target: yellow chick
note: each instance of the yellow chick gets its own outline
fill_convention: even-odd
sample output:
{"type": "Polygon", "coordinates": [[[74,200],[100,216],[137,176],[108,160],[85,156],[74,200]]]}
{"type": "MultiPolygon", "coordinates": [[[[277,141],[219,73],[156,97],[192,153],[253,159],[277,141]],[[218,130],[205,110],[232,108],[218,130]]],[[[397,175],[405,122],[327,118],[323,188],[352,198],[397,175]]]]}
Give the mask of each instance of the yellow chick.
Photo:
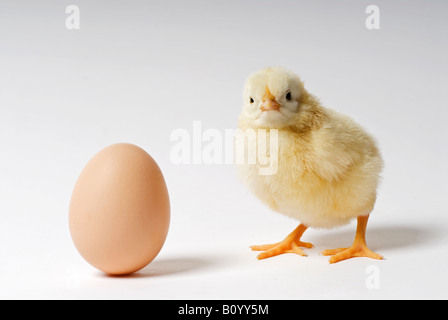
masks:
{"type": "Polygon", "coordinates": [[[325,250],[321,254],[331,256],[329,262],[333,263],[354,257],[367,257],[375,259],[384,259],[381,255],[374,253],[367,247],[365,237],[367,222],[376,200],[376,193],[383,162],[375,141],[365,130],[348,117],[330,109],[324,108],[316,97],[307,92],[300,78],[292,72],[280,67],[271,67],[260,70],[248,77],[243,94],[244,100],[243,108],[238,120],[239,129],[243,132],[265,129],[268,133],[277,128],[278,136],[278,166],[276,172],[271,174],[260,174],[260,164],[243,163],[238,165],[239,175],[253,193],[273,210],[297,219],[302,223],[280,243],[251,246],[252,251],[264,251],[258,255],[258,259],[268,258],[284,253],[294,253],[307,256],[301,248],[312,248],[312,244],[300,240],[307,227],[328,229],[347,224],[356,217],[358,222],[355,239],[351,247],[325,250]]]}

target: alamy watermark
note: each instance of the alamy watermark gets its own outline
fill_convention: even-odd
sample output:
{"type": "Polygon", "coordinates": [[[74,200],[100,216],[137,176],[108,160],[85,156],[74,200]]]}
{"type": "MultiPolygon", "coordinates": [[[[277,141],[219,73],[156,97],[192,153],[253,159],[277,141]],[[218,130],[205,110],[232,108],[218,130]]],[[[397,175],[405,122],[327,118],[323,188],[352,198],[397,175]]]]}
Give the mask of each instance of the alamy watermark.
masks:
{"type": "MultiPolygon", "coordinates": [[[[79,6],[75,5],[70,5],[66,7],[65,13],[69,16],[67,16],[65,21],[65,25],[68,30],[80,30],[80,11],[79,6]]],[[[366,7],[365,12],[367,14],[369,14],[365,21],[365,25],[368,30],[376,30],[380,29],[380,8],[376,5],[370,5],[366,7]]]]}
{"type": "Polygon", "coordinates": [[[365,23],[365,25],[368,30],[379,30],[380,28],[380,10],[378,6],[374,5],[370,5],[366,7],[365,13],[370,15],[366,18],[365,23]]]}
{"type": "Polygon", "coordinates": [[[68,16],[67,16],[65,21],[65,25],[68,30],[79,30],[80,28],[80,10],[78,6],[76,5],[70,5],[68,6],[67,6],[65,11],[68,16]]]}
{"type": "Polygon", "coordinates": [[[369,265],[366,269],[365,271],[368,275],[366,279],[365,284],[367,289],[372,290],[376,289],[376,290],[380,289],[380,271],[378,266],[373,265],[369,265]]]}
{"type": "Polygon", "coordinates": [[[276,173],[278,168],[278,156],[279,152],[278,129],[249,129],[245,130],[235,129],[229,129],[219,130],[214,128],[210,128],[203,130],[201,121],[193,121],[192,127],[191,131],[183,128],[176,129],[172,131],[170,137],[171,145],[170,160],[175,164],[204,164],[208,165],[215,164],[257,165],[260,175],[272,175],[276,173]]]}

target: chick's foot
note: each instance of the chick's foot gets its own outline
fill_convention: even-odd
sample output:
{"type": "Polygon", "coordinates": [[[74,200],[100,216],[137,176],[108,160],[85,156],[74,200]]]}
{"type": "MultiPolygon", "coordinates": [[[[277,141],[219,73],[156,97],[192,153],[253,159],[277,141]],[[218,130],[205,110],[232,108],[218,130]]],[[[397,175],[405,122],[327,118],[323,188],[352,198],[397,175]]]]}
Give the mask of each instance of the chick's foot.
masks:
{"type": "Polygon", "coordinates": [[[332,256],[329,260],[330,263],[334,263],[348,259],[356,257],[366,257],[379,260],[385,259],[380,255],[375,253],[368,248],[366,244],[365,235],[368,218],[368,216],[359,216],[358,219],[358,225],[356,233],[355,239],[352,246],[348,248],[342,248],[326,250],[322,251],[322,254],[326,256],[332,256]]]}
{"type": "Polygon", "coordinates": [[[251,246],[252,251],[265,251],[256,256],[259,260],[279,255],[285,253],[294,253],[303,256],[307,256],[305,252],[300,247],[308,248],[312,248],[314,246],[310,243],[299,241],[303,233],[307,228],[307,227],[301,224],[290,234],[282,241],[274,244],[260,245],[251,246]]]}
{"type": "Polygon", "coordinates": [[[366,257],[379,260],[382,260],[383,258],[381,255],[377,254],[370,250],[366,245],[355,244],[351,247],[347,248],[342,248],[326,250],[322,251],[322,254],[326,256],[333,256],[329,260],[330,263],[334,263],[348,259],[356,257],[366,257]]]}

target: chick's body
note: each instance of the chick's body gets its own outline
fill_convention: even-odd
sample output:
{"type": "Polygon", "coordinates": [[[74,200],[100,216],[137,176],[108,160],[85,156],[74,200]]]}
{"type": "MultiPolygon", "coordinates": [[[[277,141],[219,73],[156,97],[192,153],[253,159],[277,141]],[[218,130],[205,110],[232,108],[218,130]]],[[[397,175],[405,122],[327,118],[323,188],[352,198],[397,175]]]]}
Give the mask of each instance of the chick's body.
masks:
{"type": "Polygon", "coordinates": [[[298,219],[309,227],[324,228],[330,228],[348,223],[353,218],[370,213],[375,203],[378,180],[378,175],[382,166],[382,161],[374,142],[362,129],[349,119],[333,111],[320,108],[322,119],[319,127],[304,133],[298,132],[291,128],[279,129],[278,136],[278,168],[276,173],[271,175],[260,175],[258,166],[248,165],[241,167],[240,174],[257,196],[274,210],[284,214],[298,219]]]}
{"type": "Polygon", "coordinates": [[[275,211],[300,220],[302,227],[331,228],[349,223],[354,218],[369,216],[374,206],[379,177],[383,164],[382,159],[374,140],[365,130],[348,117],[330,109],[324,108],[316,98],[307,92],[299,78],[284,68],[266,68],[248,77],[244,94],[244,107],[239,119],[239,128],[243,131],[262,129],[278,129],[278,166],[276,172],[266,175],[260,175],[260,165],[246,163],[239,165],[240,176],[257,197],[275,211]]]}

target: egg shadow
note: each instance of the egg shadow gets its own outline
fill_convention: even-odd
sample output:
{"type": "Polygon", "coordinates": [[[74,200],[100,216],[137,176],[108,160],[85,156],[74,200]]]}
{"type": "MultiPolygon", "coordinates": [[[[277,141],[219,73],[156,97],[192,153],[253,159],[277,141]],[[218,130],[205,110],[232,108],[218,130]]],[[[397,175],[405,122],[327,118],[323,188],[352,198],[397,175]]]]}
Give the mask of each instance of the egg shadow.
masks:
{"type": "Polygon", "coordinates": [[[110,278],[124,278],[128,279],[133,278],[141,278],[158,277],[167,276],[175,274],[186,273],[205,268],[209,267],[215,263],[210,260],[208,260],[201,258],[189,258],[181,258],[157,259],[152,262],[145,267],[138,271],[134,273],[126,275],[113,275],[102,273],[102,276],[110,278]]]}
{"type": "Polygon", "coordinates": [[[192,272],[201,269],[207,268],[214,264],[211,260],[209,260],[202,258],[177,258],[163,259],[157,260],[153,262],[144,268],[139,272],[143,276],[165,276],[175,274],[192,272]]]}
{"type": "MultiPolygon", "coordinates": [[[[383,227],[375,227],[367,228],[366,239],[368,246],[373,250],[385,250],[402,248],[407,247],[415,247],[428,244],[443,236],[444,231],[439,228],[431,226],[385,226],[383,227]]],[[[355,236],[356,226],[353,230],[335,231],[326,232],[321,230],[314,234],[309,240],[320,247],[324,246],[327,248],[347,247],[351,245],[355,236]]],[[[307,241],[305,236],[303,241],[307,241]]]]}

